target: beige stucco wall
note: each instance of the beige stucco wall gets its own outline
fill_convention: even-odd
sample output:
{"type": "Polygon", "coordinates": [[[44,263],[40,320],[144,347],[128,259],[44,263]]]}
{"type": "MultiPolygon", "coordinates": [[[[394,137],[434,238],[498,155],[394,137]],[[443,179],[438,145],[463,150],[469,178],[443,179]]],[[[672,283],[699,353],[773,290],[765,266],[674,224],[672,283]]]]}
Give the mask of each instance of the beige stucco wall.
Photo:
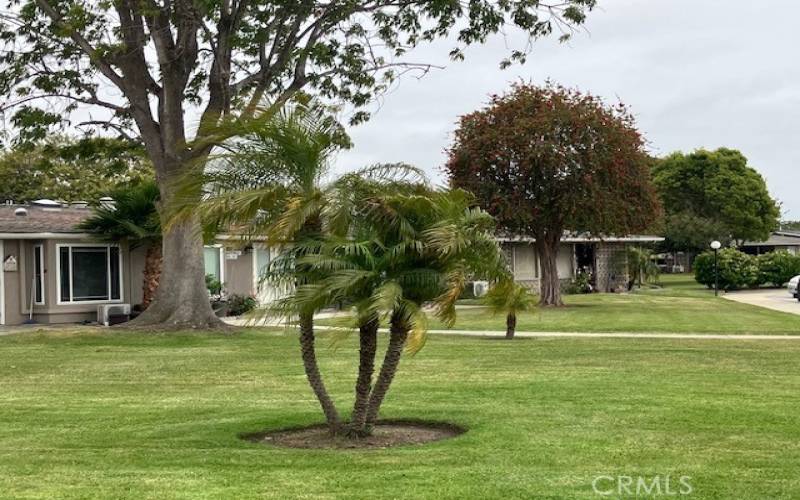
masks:
{"type": "Polygon", "coordinates": [[[253,255],[252,250],[242,250],[236,247],[225,247],[224,263],[225,267],[224,278],[224,287],[228,294],[249,295],[254,294],[254,284],[253,255]],[[241,252],[238,256],[234,256],[234,252],[241,252]]]}
{"type": "MultiPolygon", "coordinates": [[[[51,240],[4,240],[4,256],[15,255],[18,261],[18,272],[4,273],[4,279],[6,311],[6,324],[19,324],[27,320],[31,281],[33,277],[33,246],[42,243],[44,252],[45,304],[34,306],[34,319],[41,324],[92,321],[96,319],[97,306],[104,302],[95,302],[88,304],[58,304],[57,251],[57,244],[89,244],[97,243],[89,240],[61,239],[51,240]]],[[[255,295],[254,258],[253,250],[235,242],[224,242],[226,252],[223,256],[224,275],[223,279],[226,291],[231,294],[255,295]],[[230,252],[242,252],[235,258],[230,252]]],[[[119,248],[122,259],[121,270],[123,274],[122,295],[122,303],[134,305],[142,302],[142,280],[145,261],[146,248],[140,247],[130,249],[126,243],[122,243],[119,248]]]]}
{"type": "Polygon", "coordinates": [[[513,259],[512,263],[515,280],[522,281],[530,281],[539,278],[539,268],[538,259],[533,244],[527,243],[518,243],[513,245],[513,259]]]}
{"type": "MultiPolygon", "coordinates": [[[[14,272],[5,272],[0,267],[0,272],[3,272],[4,279],[5,325],[21,324],[27,318],[20,312],[24,306],[21,300],[20,289],[20,283],[25,273],[18,266],[18,271],[14,272]]],[[[20,242],[15,240],[4,240],[2,261],[12,255],[16,257],[19,265],[20,246],[20,242]]]]}
{"type": "MultiPolygon", "coordinates": [[[[503,249],[509,261],[513,271],[515,281],[524,285],[537,294],[540,289],[540,266],[538,255],[532,242],[515,242],[503,244],[503,249]]],[[[559,278],[562,282],[569,282],[574,276],[574,244],[565,243],[560,245],[557,257],[557,267],[559,278]]]]}
{"type": "MultiPolygon", "coordinates": [[[[540,277],[540,265],[536,251],[533,243],[523,242],[511,244],[511,252],[506,253],[511,257],[515,277],[517,280],[524,281],[532,280],[540,277]]],[[[557,265],[558,273],[560,278],[572,278],[574,273],[574,245],[567,243],[563,243],[559,247],[557,258],[557,265]]]]}
{"type": "Polygon", "coordinates": [[[143,299],[143,282],[145,262],[145,258],[147,250],[147,246],[138,246],[129,250],[128,272],[131,277],[130,286],[130,299],[126,302],[132,305],[141,304],[143,299]]]}
{"type": "Polygon", "coordinates": [[[570,244],[560,244],[556,262],[558,275],[560,280],[571,279],[574,277],[574,245],[570,244]]]}
{"type": "MultiPolygon", "coordinates": [[[[31,287],[34,274],[33,267],[33,247],[42,243],[44,255],[44,288],[45,304],[33,306],[34,319],[40,323],[61,323],[78,322],[87,320],[92,321],[96,319],[97,306],[106,302],[94,302],[86,304],[58,304],[57,244],[96,244],[89,240],[61,239],[49,240],[4,240],[4,252],[6,256],[14,254],[18,261],[18,273],[4,273],[5,281],[6,325],[20,324],[28,318],[31,287]]],[[[131,303],[132,293],[131,272],[129,263],[130,257],[127,244],[123,243],[119,247],[122,258],[121,270],[123,278],[121,290],[121,303],[131,303]]],[[[141,277],[137,281],[141,289],[141,277]]]]}

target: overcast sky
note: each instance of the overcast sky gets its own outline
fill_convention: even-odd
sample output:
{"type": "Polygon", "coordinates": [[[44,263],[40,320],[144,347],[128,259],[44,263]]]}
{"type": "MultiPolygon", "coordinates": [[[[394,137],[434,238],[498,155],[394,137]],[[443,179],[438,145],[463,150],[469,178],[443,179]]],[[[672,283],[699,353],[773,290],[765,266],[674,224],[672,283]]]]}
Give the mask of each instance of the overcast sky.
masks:
{"type": "Polygon", "coordinates": [[[783,203],[784,218],[800,219],[800,28],[800,0],[599,0],[599,8],[590,14],[585,31],[577,34],[567,45],[550,40],[538,41],[526,65],[500,70],[497,63],[507,54],[507,47],[517,47],[525,40],[519,36],[497,37],[485,45],[469,48],[465,62],[450,62],[446,56],[452,42],[418,48],[409,59],[445,65],[420,80],[406,77],[378,106],[370,122],[350,129],[355,147],[339,156],[336,169],[342,171],[378,162],[407,162],[425,169],[438,181],[443,181],[441,170],[457,117],[483,106],[489,93],[505,91],[513,81],[521,79],[543,82],[546,78],[602,96],[611,102],[621,100],[630,106],[653,153],[659,156],[676,150],[689,151],[702,147],[712,149],[723,146],[741,150],[766,179],[772,195],[783,203]]]}

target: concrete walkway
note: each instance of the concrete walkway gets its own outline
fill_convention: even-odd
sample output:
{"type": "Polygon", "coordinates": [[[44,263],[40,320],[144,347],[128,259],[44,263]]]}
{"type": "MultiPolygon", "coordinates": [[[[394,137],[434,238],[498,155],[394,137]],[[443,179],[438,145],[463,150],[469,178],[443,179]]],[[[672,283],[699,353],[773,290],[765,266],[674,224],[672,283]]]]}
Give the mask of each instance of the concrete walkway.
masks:
{"type": "Polygon", "coordinates": [[[730,292],[723,295],[724,298],[732,301],[754,305],[774,310],[800,315],[800,303],[790,295],[784,287],[780,289],[756,290],[746,290],[730,292]]]}
{"type": "MultiPolygon", "coordinates": [[[[741,334],[737,335],[715,334],[669,333],[603,332],[540,332],[516,331],[516,337],[523,338],[572,338],[595,339],[613,338],[632,339],[676,339],[699,340],[780,340],[800,341],[800,335],[763,335],[741,334]]],[[[453,329],[451,330],[428,330],[428,334],[500,338],[505,337],[505,330],[463,330],[453,329]]],[[[275,322],[251,324],[242,319],[234,318],[224,318],[226,322],[232,325],[242,327],[284,327],[284,323],[275,322]]],[[[320,325],[315,325],[315,330],[326,331],[346,331],[351,329],[343,327],[320,325]]],[[[318,319],[325,319],[342,315],[344,313],[324,313],[314,317],[318,319]]],[[[388,332],[388,329],[381,329],[380,332],[388,332]]]]}
{"type": "MultiPolygon", "coordinates": [[[[686,340],[771,341],[779,340],[792,341],[800,341],[800,335],[762,335],[742,334],[738,335],[679,333],[646,333],[624,332],[540,332],[516,331],[516,337],[523,338],[567,338],[600,339],[618,338],[623,339],[682,339],[686,340]]],[[[45,332],[55,330],[80,329],[92,328],[106,329],[95,325],[25,325],[12,327],[0,327],[0,336],[12,334],[38,332],[45,332]]],[[[505,330],[453,330],[429,330],[428,334],[478,337],[504,338],[505,330]]],[[[223,318],[227,323],[238,327],[284,327],[283,323],[273,321],[254,325],[240,318],[223,318]]],[[[315,325],[315,329],[323,331],[344,331],[350,329],[336,326],[315,325]]],[[[319,314],[315,319],[325,319],[342,315],[342,312],[319,314]]],[[[383,333],[388,329],[381,329],[383,333]]]]}
{"type": "Polygon", "coordinates": [[[56,330],[73,330],[93,328],[104,328],[97,325],[65,324],[56,324],[52,325],[44,324],[29,324],[31,325],[0,326],[0,336],[23,333],[39,332],[44,333],[56,330]]]}
{"type": "MultiPolygon", "coordinates": [[[[636,339],[680,339],[703,340],[785,340],[800,341],[800,335],[753,335],[749,334],[733,335],[718,334],[664,333],[602,332],[595,333],[577,332],[535,332],[517,331],[515,335],[520,338],[575,338],[594,339],[613,338],[636,339]]],[[[505,336],[505,331],[454,330],[428,330],[428,334],[500,338],[505,336]]],[[[340,327],[315,326],[319,330],[346,330],[340,327]]],[[[381,329],[382,332],[388,332],[388,329],[381,329]]]]}

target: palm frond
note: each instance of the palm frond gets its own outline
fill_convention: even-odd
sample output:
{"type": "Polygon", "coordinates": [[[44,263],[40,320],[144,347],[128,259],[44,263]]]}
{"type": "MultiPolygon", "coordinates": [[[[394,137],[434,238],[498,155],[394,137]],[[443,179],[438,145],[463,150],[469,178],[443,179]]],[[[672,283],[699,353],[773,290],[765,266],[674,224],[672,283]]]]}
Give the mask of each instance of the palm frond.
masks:
{"type": "Polygon", "coordinates": [[[405,300],[400,305],[395,313],[401,314],[404,322],[408,325],[409,329],[408,337],[406,341],[405,349],[407,353],[414,355],[420,351],[424,346],[427,340],[428,328],[428,319],[423,309],[417,304],[411,301],[405,300]]]}
{"type": "Polygon", "coordinates": [[[370,297],[370,302],[367,311],[380,317],[385,316],[387,312],[392,311],[399,306],[403,298],[403,289],[396,281],[388,281],[376,287],[370,297]]]}
{"type": "Polygon", "coordinates": [[[487,306],[493,314],[515,314],[519,312],[533,310],[536,306],[539,300],[525,286],[515,282],[511,279],[503,279],[493,284],[487,293],[482,299],[483,304],[487,306]]]}

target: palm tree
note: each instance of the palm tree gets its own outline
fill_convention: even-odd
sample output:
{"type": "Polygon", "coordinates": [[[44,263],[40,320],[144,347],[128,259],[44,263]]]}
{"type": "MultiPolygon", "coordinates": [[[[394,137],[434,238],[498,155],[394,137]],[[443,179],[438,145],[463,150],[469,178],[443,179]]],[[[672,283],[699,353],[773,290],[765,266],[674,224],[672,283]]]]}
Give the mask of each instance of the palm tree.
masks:
{"type": "Polygon", "coordinates": [[[94,208],[93,214],[79,225],[79,229],[93,233],[98,240],[112,242],[127,240],[132,248],[146,246],[146,251],[143,284],[143,294],[142,307],[147,308],[151,302],[158,287],[162,265],[161,228],[157,205],[159,201],[159,190],[155,182],[151,180],[115,191],[112,195],[114,203],[94,208]]]}
{"type": "MultiPolygon", "coordinates": [[[[397,280],[390,318],[390,338],[382,368],[370,398],[366,424],[368,428],[376,422],[382,402],[396,373],[403,348],[415,354],[425,345],[427,320],[422,306],[430,302],[434,307],[434,313],[450,327],[456,320],[455,304],[471,275],[492,272],[503,266],[503,259],[498,245],[492,234],[494,220],[489,214],[476,207],[472,196],[460,189],[433,193],[428,196],[402,196],[389,198],[387,203],[377,203],[376,225],[394,230],[397,243],[404,249],[410,249],[409,258],[395,261],[395,271],[401,279],[397,280]]],[[[386,290],[383,284],[378,290],[386,290]]]]}
{"type": "MultiPolygon", "coordinates": [[[[178,218],[181,210],[198,211],[209,226],[245,228],[248,235],[265,235],[269,244],[286,246],[290,255],[297,256],[304,246],[291,246],[299,241],[313,241],[321,237],[323,204],[325,199],[321,182],[329,168],[332,157],[346,142],[340,126],[319,107],[286,106],[270,120],[247,135],[244,140],[228,145],[225,153],[218,155],[212,163],[212,169],[203,175],[191,178],[183,187],[191,192],[200,187],[206,188],[209,196],[198,206],[179,207],[178,218]]],[[[331,432],[336,433],[341,425],[339,414],[327,391],[317,362],[313,321],[314,308],[300,303],[296,311],[298,318],[301,354],[307,379],[320,404],[331,432]]],[[[292,272],[298,286],[313,282],[316,277],[312,270],[296,266],[292,272]]]]}
{"type": "Polygon", "coordinates": [[[483,303],[495,314],[506,314],[506,339],[513,339],[515,334],[517,321],[517,313],[530,310],[536,307],[538,300],[524,285],[514,282],[513,277],[507,276],[497,281],[489,290],[483,298],[483,303]]]}
{"type": "Polygon", "coordinates": [[[630,276],[628,286],[628,290],[632,289],[635,284],[642,288],[643,282],[658,282],[660,271],[653,259],[653,251],[648,248],[631,246],[627,248],[626,257],[627,255],[627,264],[630,276]]]}
{"type": "MultiPolygon", "coordinates": [[[[284,289],[287,283],[301,291],[319,281],[325,274],[325,270],[306,264],[304,258],[313,252],[325,235],[346,235],[350,229],[352,214],[359,210],[359,199],[378,190],[408,184],[410,179],[423,179],[418,170],[406,165],[377,165],[339,178],[325,183],[333,155],[350,143],[340,124],[330,117],[325,108],[311,102],[288,106],[245,136],[244,140],[226,145],[224,152],[216,156],[209,171],[193,175],[183,180],[180,192],[192,193],[202,189],[207,193],[202,203],[181,203],[182,199],[192,200],[191,196],[179,197],[173,208],[173,221],[197,212],[209,228],[235,227],[250,237],[264,237],[269,245],[283,247],[282,256],[263,278],[281,282],[284,289]]],[[[295,317],[299,325],[301,352],[307,378],[324,412],[331,433],[338,433],[342,426],[338,411],[327,391],[316,360],[313,314],[320,308],[330,304],[317,298],[313,300],[281,300],[262,313],[295,317]]],[[[366,321],[362,329],[362,348],[366,359],[377,337],[377,321],[366,321]]],[[[365,364],[359,374],[363,386],[371,377],[365,364]]]]}
{"type": "Polygon", "coordinates": [[[404,349],[416,353],[424,344],[427,319],[422,306],[433,303],[435,314],[451,324],[455,317],[455,302],[463,289],[468,274],[483,268],[494,269],[501,261],[499,249],[489,232],[493,221],[485,212],[470,206],[471,198],[461,191],[437,192],[427,191],[374,196],[361,201],[364,209],[353,218],[350,231],[346,237],[329,237],[300,260],[303,265],[325,274],[320,280],[298,288],[293,297],[286,300],[318,304],[346,301],[354,305],[361,342],[359,375],[356,385],[356,399],[351,420],[347,428],[351,436],[363,436],[369,434],[396,373],[404,349]],[[374,368],[375,336],[380,318],[389,320],[389,341],[380,371],[373,387],[369,384],[374,368]]]}

